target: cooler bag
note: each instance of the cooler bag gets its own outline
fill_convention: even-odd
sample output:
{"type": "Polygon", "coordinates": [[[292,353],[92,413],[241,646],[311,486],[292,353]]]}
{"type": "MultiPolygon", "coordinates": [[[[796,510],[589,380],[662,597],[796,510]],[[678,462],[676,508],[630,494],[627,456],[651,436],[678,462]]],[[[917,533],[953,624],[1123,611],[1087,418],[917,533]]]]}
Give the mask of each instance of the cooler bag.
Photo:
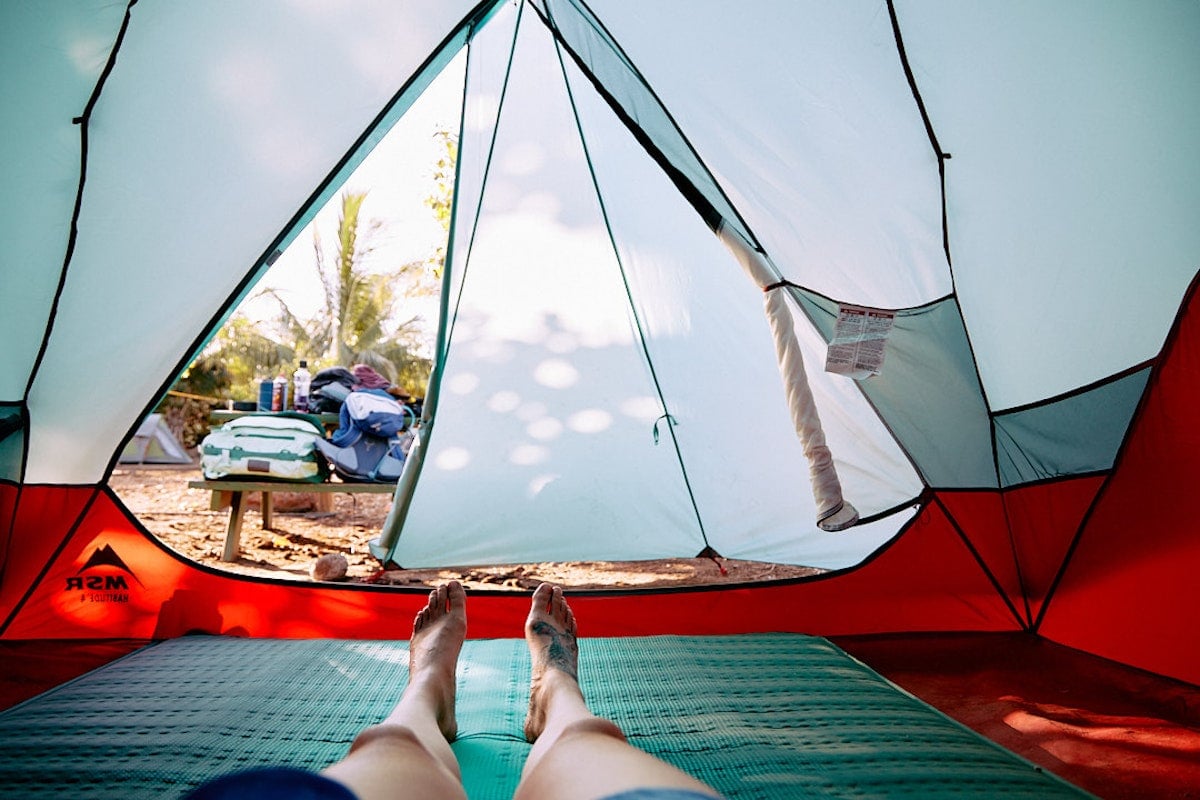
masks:
{"type": "Polygon", "coordinates": [[[201,443],[201,468],[206,479],[242,479],[323,482],[328,478],[329,470],[324,458],[317,453],[315,443],[324,439],[324,429],[318,418],[299,413],[282,413],[249,415],[237,418],[210,432],[201,443]]]}

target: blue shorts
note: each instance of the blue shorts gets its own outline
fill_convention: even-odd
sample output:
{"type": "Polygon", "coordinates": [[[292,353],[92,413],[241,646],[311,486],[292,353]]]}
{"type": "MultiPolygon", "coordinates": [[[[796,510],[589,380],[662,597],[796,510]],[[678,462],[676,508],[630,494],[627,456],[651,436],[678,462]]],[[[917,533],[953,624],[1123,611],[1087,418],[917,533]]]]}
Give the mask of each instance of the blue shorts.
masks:
{"type": "Polygon", "coordinates": [[[184,796],[184,800],[232,800],[236,798],[254,798],[264,800],[283,800],[288,797],[294,800],[357,800],[356,796],[343,784],[316,773],[292,767],[267,767],[232,773],[210,780],[184,796]]]}
{"type": "MultiPolygon", "coordinates": [[[[344,785],[322,775],[305,770],[287,767],[269,767],[228,774],[209,781],[184,796],[184,800],[233,800],[237,798],[253,798],[257,800],[356,800],[356,796],[344,785]]],[[[640,788],[612,795],[604,800],[712,800],[712,795],[686,790],[667,788],[640,788]]]]}

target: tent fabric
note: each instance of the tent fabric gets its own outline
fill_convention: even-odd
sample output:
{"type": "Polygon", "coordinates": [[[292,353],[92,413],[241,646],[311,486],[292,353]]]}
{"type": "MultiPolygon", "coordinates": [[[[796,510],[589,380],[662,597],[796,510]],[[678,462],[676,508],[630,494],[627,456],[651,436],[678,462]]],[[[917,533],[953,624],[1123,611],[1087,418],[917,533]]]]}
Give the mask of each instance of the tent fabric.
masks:
{"type": "MultiPolygon", "coordinates": [[[[957,303],[951,298],[898,312],[888,340],[886,355],[887,370],[861,383],[862,390],[901,445],[920,470],[926,484],[942,488],[995,488],[996,472],[991,453],[988,409],[975,370],[970,343],[957,303]]],[[[839,305],[827,299],[794,288],[793,293],[826,342],[833,340],[839,305]]]]}
{"type": "Polygon", "coordinates": [[[1010,526],[1014,553],[1020,568],[1020,575],[1031,624],[1040,615],[1041,607],[1071,546],[1104,482],[1104,476],[1087,476],[1031,485],[1004,493],[1004,512],[1010,526]]]}
{"type": "Polygon", "coordinates": [[[1150,369],[1145,368],[1057,401],[1044,403],[1025,410],[1009,410],[994,417],[1001,482],[1006,486],[1023,485],[1064,475],[1073,475],[1104,471],[1111,467],[1133,414],[1144,392],[1150,369]]]}
{"type": "Polygon", "coordinates": [[[1039,632],[1056,641],[1126,663],[1136,651],[1136,662],[1155,673],[1185,675],[1196,684],[1196,656],[1186,631],[1195,630],[1195,612],[1200,596],[1193,570],[1200,548],[1194,521],[1185,503],[1175,502],[1195,491],[1193,477],[1200,463],[1200,421],[1192,393],[1200,382],[1200,354],[1196,346],[1196,332],[1200,331],[1200,295],[1194,283],[1177,323],[1177,331],[1151,381],[1154,391],[1147,395],[1122,454],[1120,468],[1109,475],[1098,499],[1073,539],[1071,557],[1063,564],[1039,618],[1039,632]],[[1112,635],[1113,627],[1123,632],[1119,638],[1112,635]]]}
{"type": "MultiPolygon", "coordinates": [[[[67,494],[53,487],[24,487],[20,510],[31,518],[17,520],[21,530],[37,526],[42,533],[41,545],[11,558],[0,596],[7,614],[0,622],[0,636],[10,639],[169,638],[198,633],[281,638],[407,636],[409,622],[426,600],[427,590],[254,579],[196,566],[168,550],[137,524],[108,490],[83,489],[67,494]]],[[[1020,619],[962,536],[935,504],[914,520],[909,533],[894,540],[862,565],[799,582],[750,586],[709,587],[706,591],[601,592],[573,593],[572,605],[594,635],[692,634],[785,631],[837,635],[889,631],[1010,631],[1020,629],[1020,619]],[[641,612],[651,597],[656,613],[651,617],[641,612]]],[[[472,636],[505,636],[520,628],[528,611],[528,598],[503,591],[474,593],[484,599],[472,606],[472,636]]]]}
{"type": "Polygon", "coordinates": [[[0,402],[0,475],[10,476],[19,474],[21,461],[23,456],[24,434],[26,423],[23,405],[18,403],[4,404],[0,402]]]}
{"type": "Polygon", "coordinates": [[[1200,192],[1193,154],[1200,128],[1200,107],[1189,101],[1200,73],[1200,55],[1193,46],[1197,11],[1185,2],[1166,2],[1151,10],[1118,2],[1089,13],[1086,4],[1020,2],[1009,7],[905,0],[894,3],[907,57],[939,141],[952,157],[945,165],[949,248],[953,261],[955,287],[970,328],[983,383],[993,409],[1005,409],[1055,396],[1145,361],[1157,353],[1182,295],[1196,270],[1200,232],[1188,221],[1200,192]]]}
{"type": "MultiPolygon", "coordinates": [[[[16,109],[0,138],[0,177],[8,188],[0,225],[11,248],[0,273],[0,635],[10,638],[139,637],[237,629],[259,636],[366,635],[414,602],[407,593],[232,579],[183,562],[154,543],[103,484],[138,425],[269,264],[446,64],[466,50],[460,158],[435,370],[417,457],[410,458],[383,555],[405,565],[718,554],[823,567],[827,574],[799,584],[667,594],[659,631],[717,632],[767,625],[819,633],[1031,629],[1062,642],[1196,683],[1200,644],[1169,634],[1195,628],[1192,482],[1193,311],[1179,313],[1200,263],[1199,11],[1194,4],[973,4],[895,0],[764,2],[737,11],[717,2],[610,0],[294,3],[179,4],[74,0],[45,11],[30,4],[5,5],[0,94],[16,109]],[[734,229],[777,274],[837,477],[862,523],[835,536],[820,530],[802,445],[793,430],[761,292],[713,232],[734,229]],[[855,380],[823,369],[840,306],[862,305],[895,315],[878,375],[855,380]],[[67,587],[97,577],[101,602],[86,606],[67,587]],[[746,611],[773,602],[765,619],[746,611]]],[[[604,595],[587,600],[618,636],[634,599],[604,595]]],[[[508,618],[510,600],[493,597],[495,617],[508,618]]]]}
{"type": "MultiPolygon", "coordinates": [[[[759,292],[664,175],[568,61],[563,78],[537,66],[556,59],[553,42],[535,18],[509,13],[513,33],[485,28],[479,38],[494,37],[470,68],[505,75],[502,105],[484,106],[485,120],[466,119],[466,131],[495,131],[494,140],[464,139],[459,156],[467,175],[482,176],[482,199],[457,204],[471,216],[455,220],[455,244],[450,269],[462,272],[452,287],[454,322],[431,443],[399,541],[387,558],[405,566],[550,558],[612,558],[616,532],[637,541],[631,553],[647,558],[713,547],[724,555],[841,567],[862,559],[904,523],[901,516],[832,542],[812,524],[797,532],[794,519],[818,519],[803,451],[780,393],[781,380],[759,292]],[[741,418],[756,419],[761,435],[781,444],[775,459],[744,435],[741,418]],[[592,474],[564,472],[560,465],[588,447],[596,452],[592,474]],[[469,494],[502,514],[482,517],[451,498],[469,494]],[[679,455],[654,438],[655,420],[663,417],[679,455]],[[745,496],[775,497],[761,506],[762,518],[746,516],[745,496]],[[668,533],[691,527],[691,545],[673,544],[668,533]],[[745,336],[759,342],[752,362],[737,344],[745,336]],[[603,485],[613,497],[597,512],[592,494],[603,485]],[[736,311],[705,307],[715,297],[741,305],[736,311]],[[498,69],[491,53],[511,53],[512,68],[498,69]],[[541,146],[549,131],[562,131],[553,150],[541,146]],[[647,520],[659,533],[654,540],[641,535],[647,520]],[[446,550],[447,534],[462,543],[457,553],[446,550]],[[542,520],[536,529],[526,525],[512,524],[527,517],[542,520]],[[657,210],[651,219],[638,211],[644,202],[657,210]]],[[[874,420],[872,435],[864,438],[845,410],[858,407],[857,420],[872,419],[853,384],[824,374],[818,361],[807,368],[834,458],[852,450],[860,454],[853,475],[841,476],[846,498],[867,515],[894,508],[919,494],[919,484],[898,448],[874,420]]],[[[796,331],[809,354],[816,336],[810,328],[796,331]]]]}

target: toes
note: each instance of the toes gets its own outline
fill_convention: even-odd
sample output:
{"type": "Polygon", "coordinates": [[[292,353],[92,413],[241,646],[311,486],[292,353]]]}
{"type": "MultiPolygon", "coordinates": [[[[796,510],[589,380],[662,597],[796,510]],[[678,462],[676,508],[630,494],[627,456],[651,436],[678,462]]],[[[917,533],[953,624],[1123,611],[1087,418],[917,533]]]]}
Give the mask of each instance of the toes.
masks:
{"type": "Polygon", "coordinates": [[[446,596],[446,611],[458,608],[460,609],[465,607],[465,590],[461,584],[457,581],[451,581],[445,586],[446,596]]]}
{"type": "Polygon", "coordinates": [[[546,583],[542,583],[535,590],[532,599],[532,606],[534,611],[541,611],[545,613],[552,613],[553,595],[554,587],[546,583]]]}
{"type": "Polygon", "coordinates": [[[560,586],[544,583],[538,586],[532,597],[532,612],[544,614],[550,617],[555,623],[573,634],[575,630],[575,618],[565,598],[563,590],[560,586]]]}
{"type": "Polygon", "coordinates": [[[562,620],[564,616],[564,607],[565,603],[562,588],[554,585],[552,594],[551,611],[552,615],[558,620],[562,620]]]}
{"type": "Polygon", "coordinates": [[[554,586],[552,600],[552,613],[556,621],[560,622],[567,631],[574,631],[574,616],[566,600],[563,589],[559,586],[554,586]]]}

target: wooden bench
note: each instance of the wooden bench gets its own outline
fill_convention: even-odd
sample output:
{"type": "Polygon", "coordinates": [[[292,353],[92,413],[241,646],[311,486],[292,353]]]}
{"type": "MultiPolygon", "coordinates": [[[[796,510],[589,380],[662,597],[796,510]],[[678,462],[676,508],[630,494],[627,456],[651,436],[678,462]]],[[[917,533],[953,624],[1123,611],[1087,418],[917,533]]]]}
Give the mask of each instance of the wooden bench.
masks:
{"type": "Polygon", "coordinates": [[[262,497],[261,512],[263,529],[271,529],[273,521],[273,506],[271,495],[276,492],[307,493],[322,495],[337,493],[393,493],[396,485],[376,483],[345,483],[337,482],[319,483],[221,480],[198,480],[187,483],[189,488],[209,490],[213,492],[213,510],[226,507],[221,496],[229,496],[230,514],[222,560],[229,562],[237,560],[240,549],[240,536],[246,508],[246,497],[249,492],[260,492],[262,497]]]}

